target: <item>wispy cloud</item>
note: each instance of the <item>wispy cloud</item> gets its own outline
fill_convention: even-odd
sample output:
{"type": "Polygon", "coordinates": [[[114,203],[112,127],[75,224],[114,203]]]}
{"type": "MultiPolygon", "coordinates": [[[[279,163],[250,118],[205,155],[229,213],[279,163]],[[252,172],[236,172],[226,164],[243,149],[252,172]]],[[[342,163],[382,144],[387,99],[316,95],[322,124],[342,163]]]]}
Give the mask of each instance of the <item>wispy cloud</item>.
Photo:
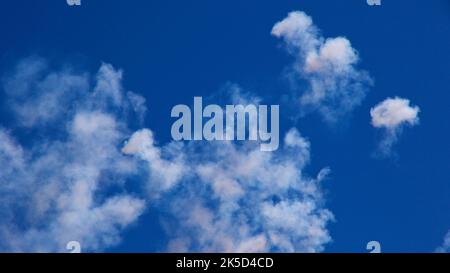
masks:
{"type": "Polygon", "coordinates": [[[148,182],[155,188],[159,188],[167,192],[160,199],[162,206],[171,208],[172,218],[165,221],[176,223],[166,224],[168,234],[173,238],[169,244],[169,251],[259,252],[274,251],[288,251],[319,252],[331,239],[326,226],[333,218],[332,213],[323,207],[323,199],[320,185],[329,169],[322,170],[316,178],[310,178],[303,173],[303,169],[309,161],[310,145],[294,128],[288,132],[285,138],[283,150],[272,153],[261,152],[256,145],[238,145],[228,142],[191,143],[178,149],[178,154],[183,153],[183,159],[172,165],[168,162],[162,163],[153,145],[151,132],[147,129],[135,133],[123,150],[128,153],[136,154],[149,163],[150,174],[148,182]],[[166,165],[164,175],[153,167],[161,164],[166,165]],[[172,188],[168,192],[166,175],[170,177],[172,188]],[[186,176],[178,176],[184,169],[186,176]],[[175,184],[173,178],[179,178],[179,182],[175,184]],[[163,178],[155,180],[155,175],[163,178]]]}
{"type": "Polygon", "coordinates": [[[372,81],[367,72],[357,68],[359,57],[357,52],[352,46],[349,40],[345,37],[327,38],[322,37],[318,28],[314,25],[311,17],[300,11],[294,11],[289,13],[287,17],[275,24],[272,30],[272,35],[283,39],[289,53],[295,57],[291,76],[295,82],[302,81],[307,82],[306,89],[297,84],[297,89],[302,89],[298,98],[301,115],[317,110],[327,123],[334,123],[351,112],[356,106],[360,105],[365,96],[372,81]]]}
{"type": "Polygon", "coordinates": [[[32,58],[22,61],[11,75],[4,79],[4,90],[8,96],[13,117],[19,121],[18,126],[12,130],[0,129],[0,160],[2,167],[0,174],[1,216],[3,220],[0,225],[0,249],[12,251],[34,251],[53,252],[65,251],[65,243],[74,240],[79,241],[85,250],[100,250],[118,243],[121,230],[137,220],[145,206],[145,201],[121,190],[116,194],[105,194],[112,188],[122,188],[125,179],[136,172],[134,163],[121,153],[119,147],[128,134],[126,120],[116,113],[124,113],[130,103],[117,95],[120,88],[119,73],[110,65],[102,65],[97,75],[97,79],[92,90],[87,73],[78,74],[67,70],[49,71],[45,60],[32,58]],[[16,139],[11,132],[21,131],[21,127],[25,127],[30,139],[22,144],[22,139],[16,139]],[[106,88],[112,92],[104,92],[106,88]]]}
{"type": "Polygon", "coordinates": [[[378,146],[377,155],[384,157],[391,155],[392,147],[397,141],[402,132],[402,130],[405,125],[414,126],[419,123],[419,119],[418,115],[420,111],[419,107],[410,105],[410,100],[397,97],[393,98],[388,98],[378,104],[369,111],[372,119],[371,122],[372,126],[376,128],[380,128],[384,130],[382,139],[378,146]]]}
{"type": "Polygon", "coordinates": [[[446,235],[444,239],[444,241],[442,245],[436,249],[436,252],[441,253],[450,253],[450,230],[446,235]]]}
{"type": "MultiPolygon", "coordinates": [[[[12,73],[3,80],[3,88],[9,100],[9,109],[18,126],[0,129],[0,161],[2,168],[0,175],[0,204],[2,221],[0,225],[0,251],[65,251],[65,243],[74,240],[79,241],[84,251],[100,251],[120,243],[122,230],[135,222],[149,204],[165,212],[160,215],[168,237],[167,251],[213,251],[226,252],[293,251],[320,252],[331,239],[327,226],[334,216],[325,206],[320,184],[329,172],[326,167],[313,178],[303,172],[310,159],[310,143],[295,129],[288,130],[281,148],[273,153],[261,152],[257,143],[236,143],[231,141],[192,143],[171,142],[158,146],[152,129],[141,129],[132,133],[130,129],[146,110],[143,96],[128,92],[122,86],[123,72],[103,63],[95,77],[86,72],[77,73],[70,69],[52,71],[43,59],[32,58],[22,61],[12,73]],[[123,186],[136,176],[147,191],[141,192],[139,187],[132,189],[123,186]],[[33,135],[30,140],[24,141],[22,133],[33,135]]],[[[231,92],[233,101],[259,100],[239,92],[231,92]]]]}

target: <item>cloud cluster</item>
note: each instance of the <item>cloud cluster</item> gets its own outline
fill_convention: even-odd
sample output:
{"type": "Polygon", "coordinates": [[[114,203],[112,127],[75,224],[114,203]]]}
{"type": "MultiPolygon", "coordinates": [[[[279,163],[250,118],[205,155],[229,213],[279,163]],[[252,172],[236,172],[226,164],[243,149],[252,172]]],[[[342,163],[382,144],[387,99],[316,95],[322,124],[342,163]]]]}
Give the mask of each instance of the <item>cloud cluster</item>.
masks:
{"type": "MultiPolygon", "coordinates": [[[[102,64],[94,77],[90,73],[76,71],[69,66],[54,70],[44,59],[30,58],[20,62],[10,74],[3,78],[2,87],[13,126],[9,128],[0,127],[0,251],[19,251],[62,252],[69,241],[80,241],[83,251],[100,251],[120,243],[122,231],[137,221],[148,205],[161,210],[161,224],[168,235],[167,251],[253,252],[320,252],[331,239],[327,226],[335,217],[326,207],[321,187],[330,170],[326,167],[313,176],[308,176],[304,171],[310,160],[310,143],[296,128],[290,129],[276,152],[262,152],[256,142],[241,143],[228,141],[202,142],[174,142],[158,145],[153,131],[148,128],[132,130],[136,125],[141,127],[147,110],[145,98],[136,93],[124,90],[122,84],[123,72],[108,64],[102,64]],[[129,182],[138,177],[140,186],[127,188],[129,182]]],[[[273,26],[272,35],[283,40],[289,53],[295,57],[292,74],[299,90],[302,83],[306,83],[306,88],[296,96],[302,115],[317,110],[326,122],[335,123],[350,112],[362,102],[372,81],[365,71],[358,69],[359,56],[346,37],[324,38],[309,16],[299,11],[295,11],[273,26]]],[[[379,147],[380,155],[389,155],[404,126],[418,124],[419,107],[410,105],[409,100],[395,97],[387,99],[371,109],[372,125],[385,131],[379,147]]],[[[262,100],[250,94],[243,94],[237,85],[232,85],[230,96],[234,103],[258,104],[262,100]]],[[[439,252],[448,251],[450,243],[448,234],[439,252]]]]}
{"type": "Polygon", "coordinates": [[[418,115],[420,111],[419,107],[410,105],[410,100],[396,97],[394,98],[388,98],[378,104],[370,110],[371,120],[372,127],[384,129],[384,136],[378,147],[378,153],[382,156],[389,156],[392,150],[392,146],[396,143],[402,131],[402,129],[405,125],[414,126],[419,123],[419,119],[418,115]]]}
{"type": "MultiPolygon", "coordinates": [[[[0,128],[0,215],[3,220],[0,224],[0,251],[32,251],[55,252],[65,251],[68,241],[80,241],[83,251],[102,251],[121,242],[121,231],[137,221],[148,204],[161,211],[162,224],[168,235],[167,251],[211,251],[228,252],[291,251],[320,252],[331,239],[326,226],[334,217],[325,207],[320,184],[329,172],[326,167],[315,177],[310,177],[303,172],[310,159],[310,143],[294,128],[287,133],[281,149],[273,153],[261,152],[257,142],[239,143],[229,141],[192,143],[171,142],[158,146],[152,129],[131,130],[143,116],[146,108],[144,98],[135,93],[125,91],[121,84],[123,73],[108,64],[102,64],[94,78],[85,72],[76,72],[67,65],[65,69],[55,70],[44,59],[32,58],[20,62],[15,70],[3,79],[3,89],[14,126],[8,129],[0,128]],[[137,177],[141,185],[135,188],[126,185],[137,177]]],[[[260,100],[233,91],[232,101],[260,100]]]]}
{"type": "Polygon", "coordinates": [[[295,81],[301,80],[307,83],[306,88],[299,97],[301,114],[303,114],[317,109],[326,122],[333,123],[349,113],[362,102],[372,82],[367,72],[360,70],[356,67],[359,61],[358,53],[352,46],[349,40],[345,37],[327,38],[322,37],[319,30],[313,23],[311,17],[300,11],[294,11],[289,13],[287,17],[275,24],[272,30],[272,35],[283,39],[290,54],[295,57],[293,69],[295,81]]]}
{"type": "Polygon", "coordinates": [[[228,142],[191,143],[179,149],[177,154],[183,153],[183,158],[175,166],[161,160],[159,156],[141,156],[154,154],[156,149],[153,145],[152,135],[148,128],[135,133],[124,149],[128,154],[134,154],[147,162],[151,173],[149,181],[152,186],[167,192],[167,177],[163,179],[153,179],[154,175],[162,175],[152,166],[162,164],[167,166],[165,174],[170,179],[171,191],[160,198],[161,206],[170,208],[172,219],[167,219],[167,233],[173,237],[169,244],[168,251],[259,252],[275,251],[292,252],[319,252],[331,239],[326,227],[333,218],[332,213],[324,208],[320,183],[326,176],[328,169],[323,169],[316,178],[310,178],[301,171],[309,161],[310,145],[294,128],[286,134],[283,149],[274,153],[261,152],[255,144],[246,144],[241,146],[228,142]],[[174,177],[181,179],[177,184],[173,182],[174,177]],[[177,174],[187,173],[182,177],[177,174]]]}
{"type": "MultiPolygon", "coordinates": [[[[122,149],[123,153],[136,157],[144,162],[148,173],[147,187],[153,202],[171,212],[170,217],[164,219],[167,233],[171,239],[168,245],[167,251],[258,252],[276,251],[291,252],[320,252],[331,239],[326,226],[333,218],[333,214],[325,208],[321,188],[321,181],[326,178],[329,171],[326,167],[314,178],[308,177],[303,171],[310,158],[310,144],[295,128],[287,132],[282,149],[273,153],[261,152],[257,143],[247,143],[240,145],[230,141],[212,142],[192,142],[185,144],[173,142],[159,147],[155,144],[154,133],[149,129],[142,129],[133,134],[122,149]]],[[[228,95],[233,104],[259,104],[261,99],[244,92],[236,85],[230,85],[228,95]]]]}
{"type": "Polygon", "coordinates": [[[0,250],[19,251],[57,252],[66,251],[65,247],[68,242],[74,240],[79,241],[84,249],[94,251],[117,244],[120,240],[120,232],[129,225],[137,220],[145,208],[145,201],[125,192],[122,187],[128,177],[136,172],[135,164],[120,152],[119,146],[129,134],[123,113],[129,111],[131,103],[121,96],[123,92],[120,83],[120,72],[106,64],[102,64],[92,88],[87,73],[76,73],[68,70],[50,71],[45,60],[37,58],[30,58],[21,62],[12,74],[3,79],[3,87],[12,116],[18,126],[8,129],[0,128],[0,162],[2,166],[0,173],[0,213],[2,220],[0,224],[0,250]],[[17,139],[12,134],[17,132],[23,137],[17,139]],[[107,192],[115,189],[114,194],[107,192]]]}

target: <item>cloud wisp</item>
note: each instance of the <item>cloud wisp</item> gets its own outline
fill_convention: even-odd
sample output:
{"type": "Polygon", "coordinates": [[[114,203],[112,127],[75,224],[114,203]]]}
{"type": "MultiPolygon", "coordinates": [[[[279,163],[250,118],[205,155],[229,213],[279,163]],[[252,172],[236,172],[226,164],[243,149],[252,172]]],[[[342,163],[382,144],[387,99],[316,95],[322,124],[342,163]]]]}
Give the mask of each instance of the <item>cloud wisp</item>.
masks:
{"type": "Polygon", "coordinates": [[[345,37],[327,38],[322,37],[318,28],[313,22],[311,17],[300,11],[294,11],[289,13],[287,17],[275,24],[271,31],[272,35],[283,40],[289,53],[295,58],[290,75],[294,82],[297,90],[303,90],[297,94],[295,99],[299,101],[300,114],[304,115],[312,111],[318,111],[327,123],[332,124],[349,114],[355,107],[359,106],[365,97],[372,82],[368,73],[356,67],[360,59],[356,50],[352,46],[349,40],[345,37]],[[299,82],[306,82],[305,86],[299,82]]]}
{"type": "Polygon", "coordinates": [[[371,123],[374,128],[378,128],[383,130],[383,136],[378,146],[376,156],[387,157],[392,154],[392,147],[398,140],[405,126],[414,126],[419,123],[419,119],[418,115],[420,111],[420,107],[410,105],[410,101],[407,99],[397,97],[393,98],[388,98],[378,104],[370,110],[371,119],[371,123]]]}

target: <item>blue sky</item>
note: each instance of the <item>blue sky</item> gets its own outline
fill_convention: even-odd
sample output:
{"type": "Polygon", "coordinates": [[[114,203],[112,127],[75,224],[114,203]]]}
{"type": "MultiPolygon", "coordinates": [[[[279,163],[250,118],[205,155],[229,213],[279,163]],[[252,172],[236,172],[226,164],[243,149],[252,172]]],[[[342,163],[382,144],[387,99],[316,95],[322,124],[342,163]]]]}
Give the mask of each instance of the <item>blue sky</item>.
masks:
{"type": "MultiPolygon", "coordinates": [[[[0,12],[0,75],[2,79],[0,122],[3,143],[0,162],[8,165],[0,176],[4,215],[0,236],[1,251],[65,251],[58,248],[62,241],[49,246],[41,242],[65,231],[70,235],[70,223],[60,223],[74,216],[63,209],[49,212],[44,204],[61,204],[60,196],[73,197],[72,180],[62,173],[69,165],[55,165],[42,159],[47,155],[68,162],[89,161],[89,151],[94,153],[98,145],[86,138],[82,125],[100,122],[100,129],[113,135],[102,133],[95,137],[111,144],[115,151],[102,146],[98,152],[106,157],[91,163],[112,164],[101,170],[89,208],[82,217],[95,230],[90,237],[74,231],[87,251],[128,252],[165,252],[170,245],[184,245],[187,237],[193,242],[187,251],[255,250],[259,248],[238,248],[267,244],[266,251],[366,252],[367,241],[380,241],[383,252],[432,252],[439,248],[449,251],[444,241],[450,226],[450,166],[449,77],[450,57],[450,2],[446,0],[426,1],[383,1],[380,7],[368,6],[364,0],[338,1],[299,0],[295,1],[123,1],[82,0],[82,6],[69,7],[64,0],[40,1],[5,1],[0,12]],[[299,170],[320,186],[312,200],[318,209],[304,218],[287,214],[295,225],[323,221],[317,228],[328,235],[319,238],[267,220],[250,221],[240,225],[237,218],[220,218],[211,229],[216,236],[222,232],[220,225],[250,229],[249,234],[230,238],[231,244],[238,247],[225,248],[222,243],[201,236],[201,219],[185,217],[188,211],[202,210],[177,197],[197,190],[203,195],[201,183],[209,177],[176,179],[176,186],[163,193],[145,189],[144,184],[154,184],[162,169],[176,172],[178,166],[187,164],[175,156],[182,153],[195,154],[194,164],[207,165],[227,177],[237,167],[214,153],[231,153],[227,148],[199,144],[195,147],[170,147],[171,109],[176,104],[192,104],[194,95],[208,97],[211,102],[223,105],[229,100],[220,95],[234,88],[251,98],[258,97],[265,104],[280,104],[280,137],[287,135],[310,142],[311,148],[283,147],[270,159],[261,159],[263,166],[274,164],[274,170],[291,162],[299,170]],[[348,71],[342,77],[361,84],[363,96],[346,112],[339,103],[300,104],[298,99],[308,93],[309,74],[296,75],[293,66],[306,64],[298,52],[307,51],[302,35],[300,45],[291,45],[297,41],[284,32],[277,36],[271,29],[294,10],[311,17],[319,38],[345,37],[357,55],[358,61],[341,60],[348,71]],[[375,126],[370,111],[388,98],[408,99],[407,105],[393,104],[396,121],[375,126]],[[124,158],[118,145],[133,136],[136,141],[155,138],[148,153],[138,152],[137,159],[124,158]],[[139,120],[143,110],[132,100],[115,104],[94,91],[116,96],[112,82],[121,82],[117,91],[129,99],[131,93],[145,100],[145,119],[139,120]],[[64,86],[68,91],[51,107],[33,108],[45,100],[39,95],[64,86]],[[291,248],[258,235],[269,233],[266,228],[281,236],[291,232],[291,248]],[[16,189],[22,183],[31,183],[43,192],[34,197],[26,188],[16,189]],[[11,158],[22,151],[25,168],[20,171],[11,158]],[[84,152],[60,152],[80,143],[89,148],[84,152]],[[398,117],[397,105],[406,111],[421,108],[416,114],[398,117]],[[391,139],[394,145],[380,155],[380,145],[391,139]],[[47,82],[40,80],[53,72],[62,78],[47,82]],[[31,207],[32,201],[42,205],[42,218],[31,207]],[[336,121],[327,122],[325,116],[344,112],[336,121]],[[322,182],[316,175],[329,167],[330,172],[322,182]],[[152,154],[156,150],[164,155],[155,162],[152,154]],[[20,82],[30,82],[22,94],[20,82]],[[216,162],[218,170],[204,162],[216,162]],[[201,149],[210,149],[214,155],[208,155],[201,149]],[[115,217],[123,217],[123,221],[109,221],[115,217]],[[325,211],[334,216],[321,218],[325,211]],[[103,113],[115,116],[113,122],[103,113]],[[324,105],[332,111],[320,111],[324,105]],[[116,208],[117,214],[107,214],[116,208]],[[27,241],[15,240],[23,236],[27,241]],[[125,124],[127,129],[116,129],[125,124]],[[101,206],[103,201],[112,206],[101,206]]],[[[236,203],[244,209],[253,206],[252,187],[244,188],[246,196],[236,203]]],[[[203,208],[216,213],[217,199],[202,196],[203,208]]],[[[230,148],[237,159],[245,159],[249,150],[238,145],[230,148]]],[[[319,73],[317,77],[327,76],[334,71],[319,73]]],[[[290,202],[291,194],[279,193],[290,202]]],[[[244,216],[250,219],[254,212],[247,211],[244,216]]],[[[305,190],[295,193],[305,199],[305,190]]],[[[233,177],[240,183],[247,178],[233,177]]]]}

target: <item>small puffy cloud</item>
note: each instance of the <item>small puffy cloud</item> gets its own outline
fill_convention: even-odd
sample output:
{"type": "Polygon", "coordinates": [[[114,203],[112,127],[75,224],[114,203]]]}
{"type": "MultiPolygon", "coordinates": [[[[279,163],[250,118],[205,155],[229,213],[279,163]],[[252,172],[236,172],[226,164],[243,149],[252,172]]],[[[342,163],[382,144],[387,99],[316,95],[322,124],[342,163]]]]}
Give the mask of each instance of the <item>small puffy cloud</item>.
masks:
{"type": "Polygon", "coordinates": [[[302,81],[307,82],[307,89],[302,88],[302,93],[295,95],[299,97],[301,115],[317,110],[327,122],[334,123],[360,105],[365,96],[372,81],[367,72],[357,68],[359,57],[357,52],[352,46],[349,40],[345,37],[327,38],[322,37],[318,28],[314,25],[311,17],[300,11],[294,11],[289,13],[287,17],[275,24],[272,30],[272,35],[283,40],[287,47],[289,53],[295,57],[291,78],[295,83],[302,81]]]}
{"type": "Polygon", "coordinates": [[[418,114],[420,111],[419,107],[415,106],[410,106],[410,100],[396,97],[394,98],[388,98],[374,107],[370,109],[370,113],[372,120],[372,125],[377,128],[384,128],[393,129],[399,126],[404,124],[415,125],[419,122],[418,114]]]}
{"type": "Polygon", "coordinates": [[[393,145],[397,142],[402,132],[404,125],[414,126],[419,123],[419,119],[418,115],[420,111],[420,107],[410,105],[410,100],[396,97],[394,98],[388,98],[377,105],[370,110],[371,120],[372,127],[379,128],[384,130],[382,139],[378,145],[378,149],[376,153],[377,156],[386,157],[391,155],[393,145]]]}

